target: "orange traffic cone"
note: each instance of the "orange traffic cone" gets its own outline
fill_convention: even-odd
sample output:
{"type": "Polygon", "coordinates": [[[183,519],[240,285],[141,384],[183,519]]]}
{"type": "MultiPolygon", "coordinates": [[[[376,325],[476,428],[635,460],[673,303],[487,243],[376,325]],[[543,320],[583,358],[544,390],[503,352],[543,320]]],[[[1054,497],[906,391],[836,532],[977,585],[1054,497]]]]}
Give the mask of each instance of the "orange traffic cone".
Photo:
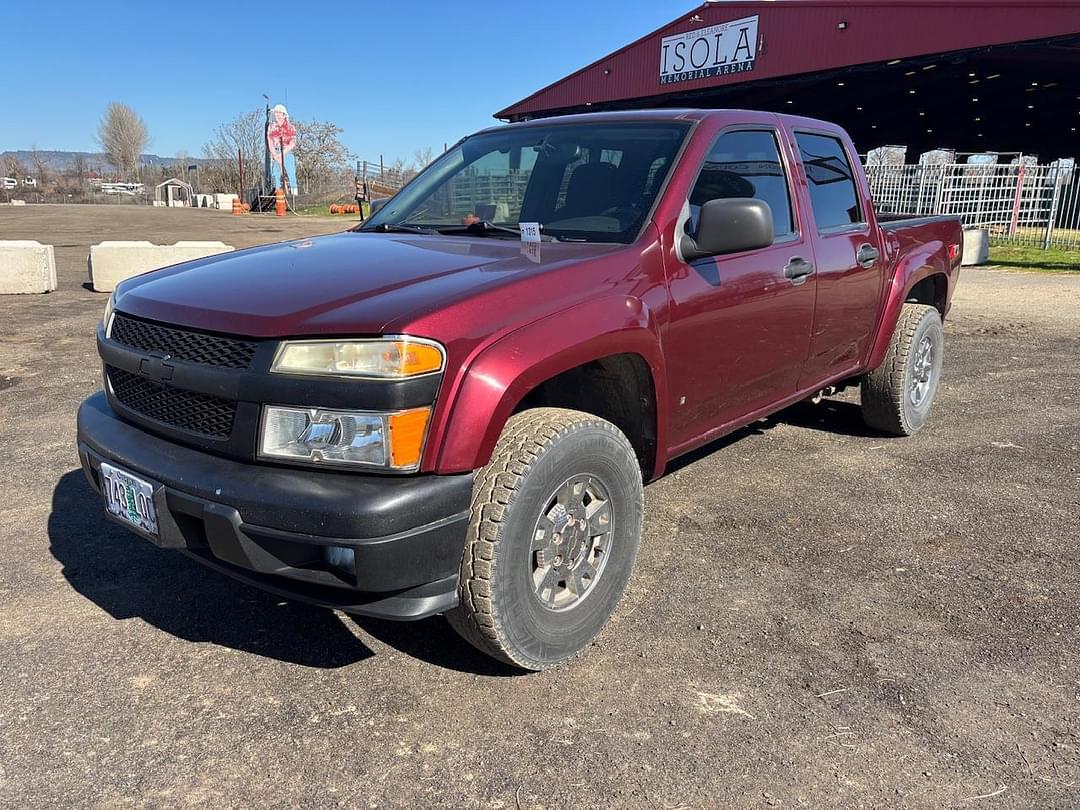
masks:
{"type": "Polygon", "coordinates": [[[239,215],[243,213],[241,200],[237,197],[232,198],[232,215],[239,215]]]}
{"type": "Polygon", "coordinates": [[[284,217],[286,214],[286,201],[285,192],[280,188],[275,189],[275,212],[277,217],[284,217]]]}

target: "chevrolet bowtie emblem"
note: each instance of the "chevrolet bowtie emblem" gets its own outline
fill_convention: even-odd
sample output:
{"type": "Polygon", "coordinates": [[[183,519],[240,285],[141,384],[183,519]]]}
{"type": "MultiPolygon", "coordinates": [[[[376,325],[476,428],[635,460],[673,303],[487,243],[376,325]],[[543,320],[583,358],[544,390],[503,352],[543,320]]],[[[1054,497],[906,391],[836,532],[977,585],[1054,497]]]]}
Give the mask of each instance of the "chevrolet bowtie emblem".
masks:
{"type": "Polygon", "coordinates": [[[139,371],[141,375],[160,382],[168,381],[172,379],[174,370],[174,366],[167,362],[172,357],[166,354],[162,355],[155,354],[148,357],[145,357],[140,360],[139,371]]]}

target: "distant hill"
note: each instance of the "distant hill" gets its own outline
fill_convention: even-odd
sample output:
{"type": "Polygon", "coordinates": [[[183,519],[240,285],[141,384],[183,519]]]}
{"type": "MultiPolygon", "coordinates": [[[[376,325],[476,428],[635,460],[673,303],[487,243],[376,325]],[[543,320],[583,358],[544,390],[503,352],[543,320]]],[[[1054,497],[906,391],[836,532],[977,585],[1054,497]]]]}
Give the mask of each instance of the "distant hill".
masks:
{"type": "MultiPolygon", "coordinates": [[[[82,155],[88,168],[99,166],[106,171],[111,166],[104,154],[99,153],[51,150],[38,150],[38,154],[44,157],[49,169],[59,172],[72,168],[77,155],[82,155]]],[[[28,169],[32,169],[33,163],[31,159],[32,151],[28,150],[9,150],[0,152],[0,163],[5,158],[12,155],[16,158],[28,169]]],[[[176,161],[176,157],[165,157],[154,154],[142,154],[141,159],[144,165],[155,166],[172,166],[176,161]]],[[[186,157],[185,161],[187,165],[205,165],[214,161],[203,158],[186,157]]]]}

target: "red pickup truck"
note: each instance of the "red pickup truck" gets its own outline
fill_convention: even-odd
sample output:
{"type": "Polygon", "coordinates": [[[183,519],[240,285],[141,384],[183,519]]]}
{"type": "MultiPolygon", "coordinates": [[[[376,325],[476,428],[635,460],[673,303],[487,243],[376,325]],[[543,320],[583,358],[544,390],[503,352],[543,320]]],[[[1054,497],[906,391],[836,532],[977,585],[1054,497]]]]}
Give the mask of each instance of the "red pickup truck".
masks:
{"type": "Polygon", "coordinates": [[[89,481],[102,494],[108,516],[162,547],[178,549],[213,568],[281,595],[358,614],[409,620],[442,613],[477,648],[518,667],[541,670],[576,655],[607,623],[629,579],[641,536],[644,484],[661,476],[671,459],[800,400],[858,384],[866,422],[886,435],[910,435],[924,426],[942,371],[944,320],[959,272],[961,225],[952,218],[878,221],[852,141],[838,126],[810,119],[746,111],[659,110],[572,116],[496,127],[461,140],[354,231],[248,249],[155,271],[124,282],[111,298],[97,336],[106,389],[83,402],[78,414],[78,450],[89,481]]]}

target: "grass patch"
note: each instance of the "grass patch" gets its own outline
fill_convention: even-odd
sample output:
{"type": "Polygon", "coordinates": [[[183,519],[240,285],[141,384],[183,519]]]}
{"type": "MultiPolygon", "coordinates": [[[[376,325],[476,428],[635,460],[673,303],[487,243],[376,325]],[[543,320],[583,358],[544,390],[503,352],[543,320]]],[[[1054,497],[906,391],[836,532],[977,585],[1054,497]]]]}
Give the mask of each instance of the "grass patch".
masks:
{"type": "Polygon", "coordinates": [[[300,206],[295,209],[295,213],[302,216],[312,216],[331,217],[329,210],[330,204],[300,206]]]}
{"type": "Polygon", "coordinates": [[[1036,247],[998,244],[992,244],[989,253],[989,263],[1014,268],[1044,272],[1080,272],[1080,250],[1068,250],[1057,248],[1045,250],[1036,247]]]}
{"type": "MultiPolygon", "coordinates": [[[[331,214],[329,210],[331,203],[324,204],[301,206],[294,209],[295,213],[301,216],[307,216],[330,217],[335,219],[350,220],[359,220],[359,214],[331,214]]],[[[356,202],[353,200],[349,200],[345,203],[335,203],[338,204],[351,204],[356,202]]],[[[367,207],[365,203],[365,211],[367,207]]]]}

